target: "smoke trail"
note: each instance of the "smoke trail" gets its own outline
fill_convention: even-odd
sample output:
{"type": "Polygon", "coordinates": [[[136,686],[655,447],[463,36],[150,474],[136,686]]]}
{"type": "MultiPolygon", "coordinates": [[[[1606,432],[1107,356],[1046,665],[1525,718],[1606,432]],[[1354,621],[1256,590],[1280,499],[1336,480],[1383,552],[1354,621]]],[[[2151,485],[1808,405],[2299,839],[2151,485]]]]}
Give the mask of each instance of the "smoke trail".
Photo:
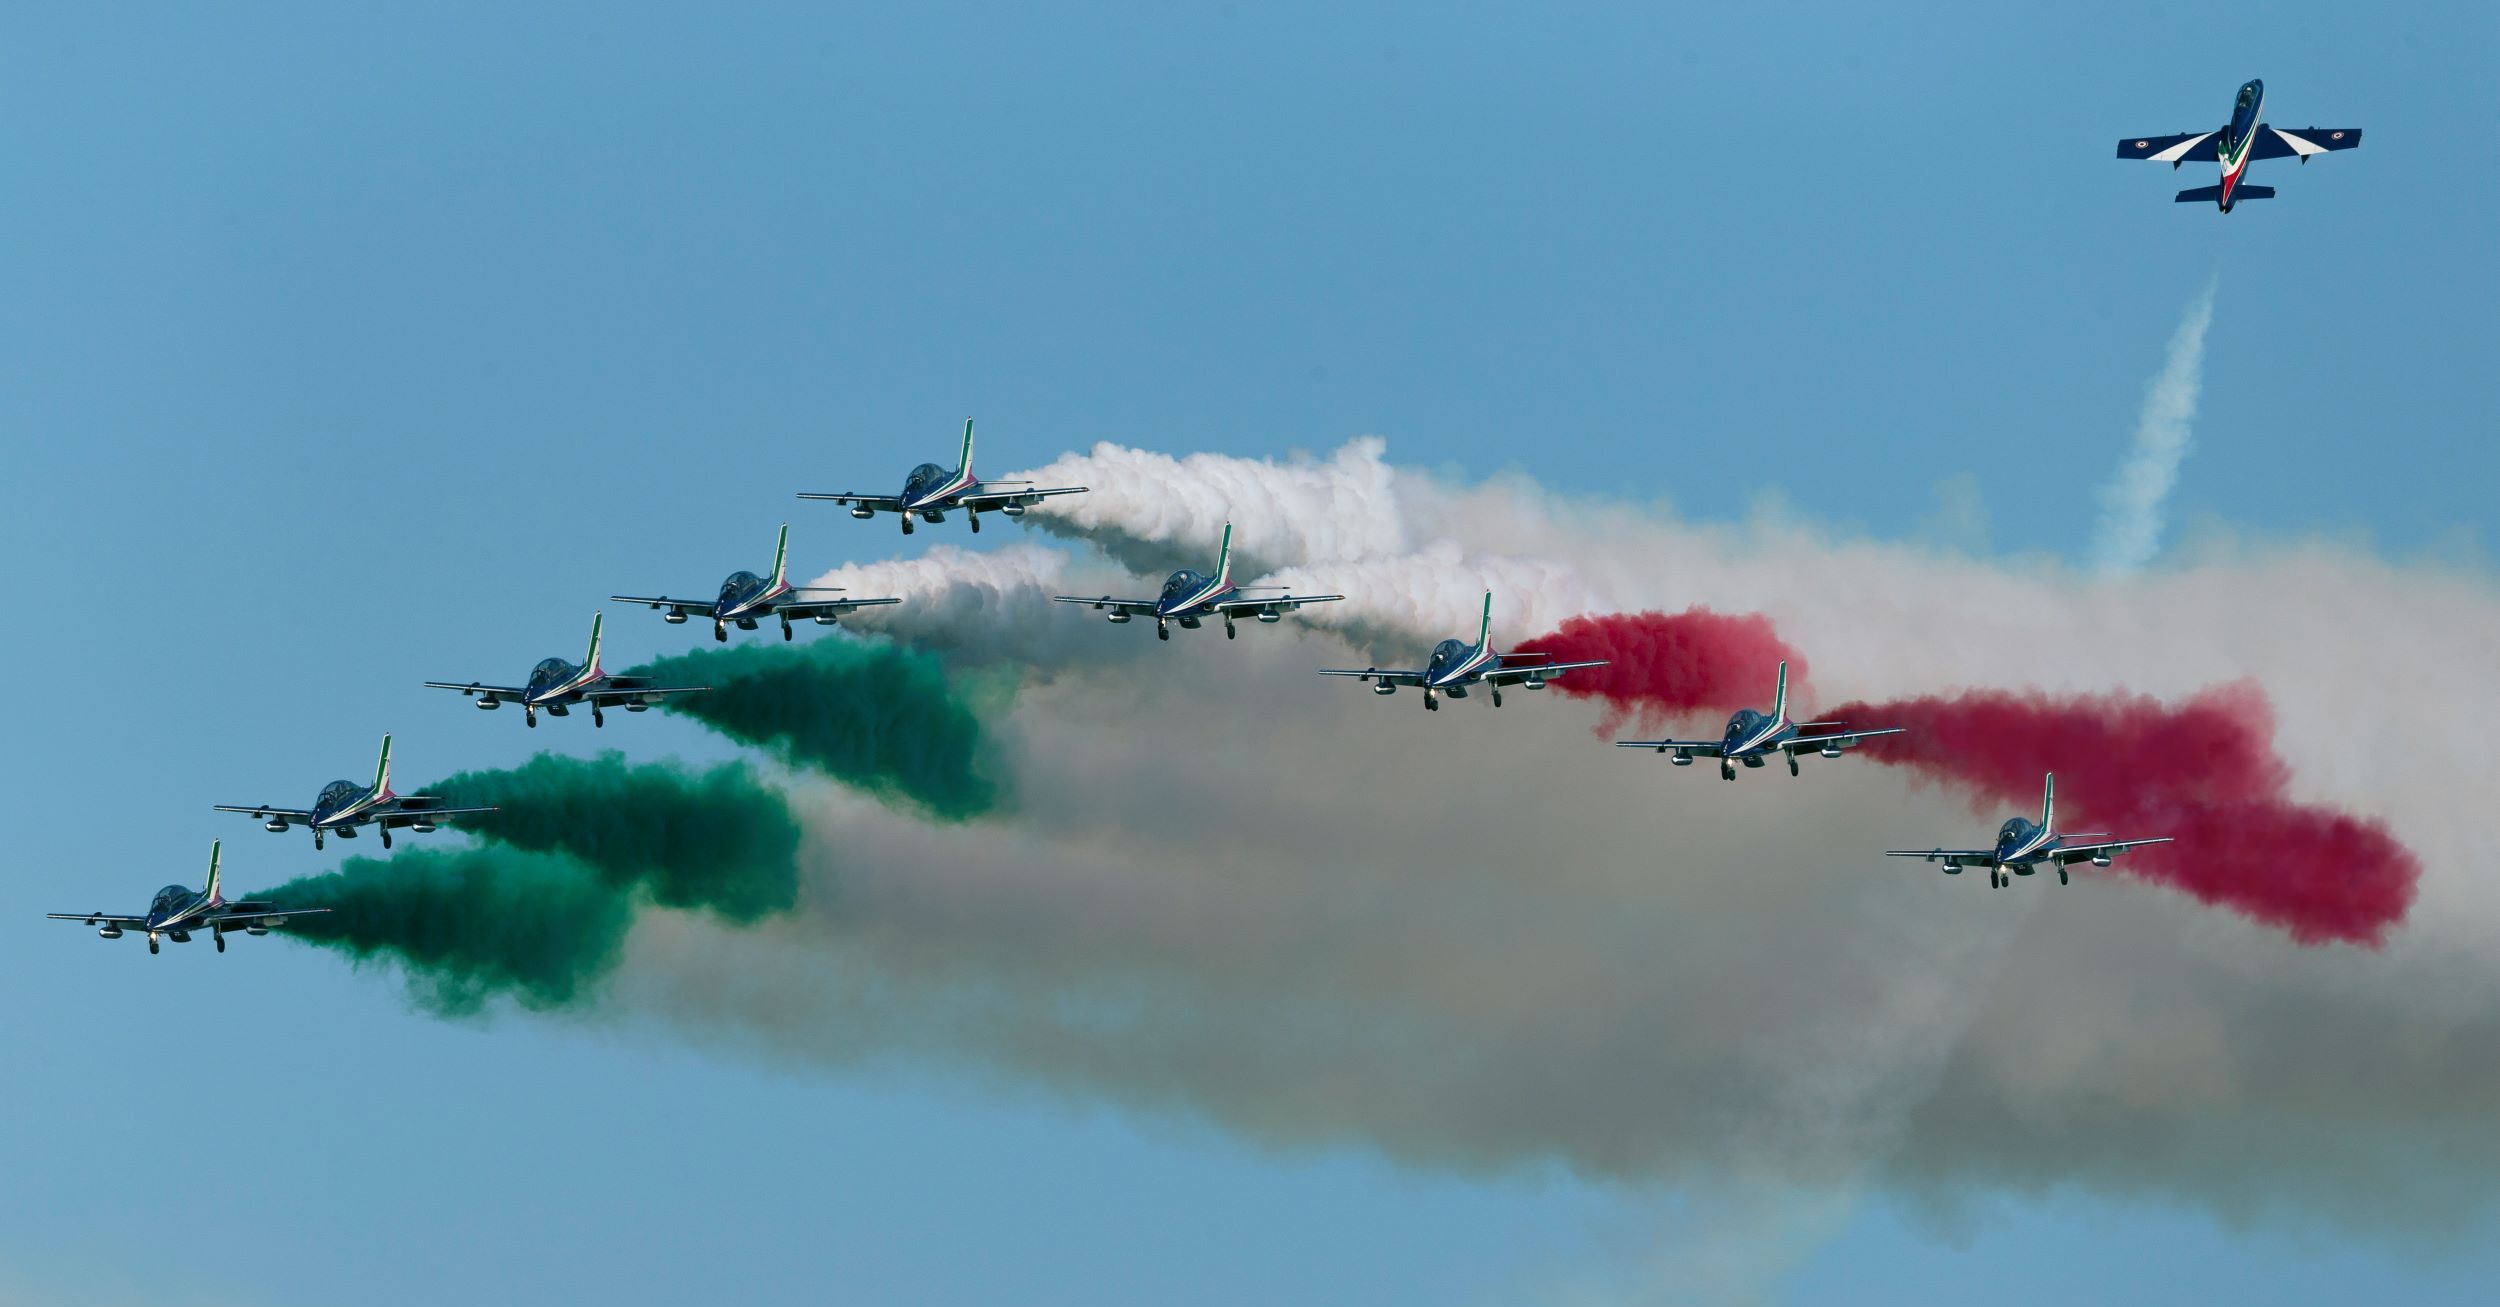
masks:
{"type": "Polygon", "coordinates": [[[1174,544],[1212,553],[1228,520],[1235,528],[1236,566],[1243,571],[1322,559],[1356,559],[1404,552],[1408,538],[1378,437],[1364,437],[1350,442],[1324,463],[1305,457],[1283,462],[1206,454],[1179,457],[1102,442],[1087,454],[1069,454],[1041,468],[1014,476],[1048,485],[1088,485],[1092,493],[1055,498],[1028,513],[1024,520],[1051,533],[1086,540],[1140,573],[1168,570],[1174,544]]]}
{"type": "Polygon", "coordinates": [[[499,810],[461,821],[463,829],[514,848],[572,855],[592,867],[602,883],[619,892],[640,885],[661,907],[706,909],[741,924],[790,909],[796,904],[798,827],[780,793],[764,785],[743,765],[729,764],[698,772],[673,764],[631,764],[614,751],[590,761],[542,753],[517,769],[460,773],[430,788],[455,806],[494,805],[499,810]]]}
{"type": "Polygon", "coordinates": [[[844,588],[856,594],[899,597],[901,604],[861,609],[845,621],[853,629],[881,634],[910,645],[942,654],[950,668],[1004,666],[1043,675],[1072,664],[1094,664],[1140,656],[1152,642],[1121,637],[1135,634],[1111,630],[1091,612],[1052,602],[1052,594],[1075,593],[1152,597],[1158,586],[1121,569],[1074,557],[1066,548],[1022,543],[980,553],[940,544],[915,558],[846,564],[824,574],[814,584],[844,588]]]}
{"type": "Polygon", "coordinates": [[[2146,696],[2117,694],[2063,698],[1997,691],[1843,705],[1831,711],[1845,721],[1907,726],[1907,733],[1869,744],[1865,756],[1970,787],[1994,803],[2035,802],[2045,773],[2059,774],[2063,828],[2106,831],[2120,838],[2171,836],[2176,842],[2129,852],[2114,867],[2285,930],[2301,943],[2345,942],[2378,947],[2413,902],[2422,865],[2382,823],[2288,800],[2289,766],[2272,751],[2273,713],[2262,690],[2245,683],[2209,690],[2173,707],[2146,696]]]}
{"type": "Polygon", "coordinates": [[[2190,304],[2170,342],[2164,368],[2147,387],[2131,454],[2101,493],[2103,511],[2093,548],[2096,567],[2106,574],[2138,569],[2153,557],[2160,543],[2163,505],[2177,482],[2179,468],[2192,443],[2192,425],[2199,396],[2204,343],[2213,308],[2217,280],[2210,280],[2190,304]]]}
{"type": "Polygon", "coordinates": [[[999,781],[986,763],[989,742],[980,711],[935,656],[882,641],[834,637],[797,644],[750,644],[664,657],[635,670],[663,681],[710,685],[706,693],[672,696],[664,706],[797,766],[807,767],[867,792],[946,820],[965,820],[993,810],[1001,799],[999,781]]]}
{"type": "Polygon", "coordinates": [[[328,909],[324,914],[291,918],[283,932],[294,939],[344,952],[358,960],[393,959],[404,966],[413,1000],[443,1015],[476,1015],[494,996],[509,995],[528,1008],[547,1009],[575,1003],[615,964],[632,915],[630,902],[592,870],[568,857],[495,848],[450,851],[411,848],[386,859],[348,858],[338,871],[296,880],[254,896],[289,908],[328,909]]]}
{"type": "Polygon", "coordinates": [[[1724,614],[1699,606],[1674,615],[1656,611],[1572,617],[1554,631],[1523,644],[1516,652],[1546,654],[1553,662],[1606,659],[1608,666],[1574,671],[1551,682],[1552,688],[1568,696],[1603,698],[1610,710],[1597,732],[1607,736],[1634,718],[1646,729],[1702,710],[1727,711],[1753,702],[1768,703],[1780,661],[1787,661],[1792,694],[1802,697],[1808,668],[1804,656],[1780,638],[1769,619],[1759,614],[1724,614]]]}

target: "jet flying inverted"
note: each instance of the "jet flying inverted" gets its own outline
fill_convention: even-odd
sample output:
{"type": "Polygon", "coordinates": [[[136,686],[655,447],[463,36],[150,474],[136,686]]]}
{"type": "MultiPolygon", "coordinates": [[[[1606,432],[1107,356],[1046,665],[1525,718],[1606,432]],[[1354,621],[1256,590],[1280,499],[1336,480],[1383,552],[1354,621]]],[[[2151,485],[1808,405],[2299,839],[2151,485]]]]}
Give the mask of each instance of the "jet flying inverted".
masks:
{"type": "Polygon", "coordinates": [[[1339,601],[1342,595],[1298,596],[1288,593],[1266,598],[1246,597],[1250,590],[1274,590],[1282,587],[1238,587],[1231,582],[1229,551],[1232,526],[1226,523],[1215,571],[1210,577],[1185,568],[1171,573],[1157,598],[1151,600],[1055,595],[1056,602],[1087,605],[1106,614],[1108,622],[1124,624],[1141,615],[1154,617],[1159,639],[1168,640],[1171,623],[1187,629],[1198,629],[1205,618],[1221,618],[1229,640],[1236,637],[1236,619],[1247,615],[1270,625],[1305,604],[1339,601]]]}
{"type": "Polygon", "coordinates": [[[781,525],[772,574],[767,578],[742,569],[727,576],[714,600],[683,600],[661,597],[611,595],[613,601],[647,604],[651,609],[667,609],[663,621],[681,625],[696,613],[712,620],[716,640],[726,642],[728,626],[734,624],[743,630],[756,630],[760,618],[778,617],[784,640],[791,639],[793,619],[811,619],[820,625],[834,625],[839,617],[862,607],[900,603],[898,598],[836,599],[807,597],[843,593],[837,588],[793,587],[785,580],[788,524],[781,525]]]}
{"type": "Polygon", "coordinates": [[[948,509],[961,508],[975,533],[980,530],[978,514],[990,510],[1015,518],[1048,497],[1086,492],[1087,487],[1035,488],[1028,482],[980,482],[973,474],[973,421],[967,418],[959,466],[951,471],[931,462],[912,468],[897,496],[800,492],[799,499],[830,501],[851,506],[851,516],[865,520],[882,511],[899,515],[904,535],[913,533],[915,517],[933,524],[942,522],[948,509]]]}
{"type": "Polygon", "coordinates": [[[358,826],[375,825],[384,848],[392,847],[391,831],[396,827],[428,834],[442,819],[497,811],[492,807],[453,808],[441,806],[441,799],[427,795],[399,796],[390,790],[391,736],[384,735],[376,776],[369,788],[341,778],[322,788],[311,810],[266,806],[213,805],[216,811],[250,814],[272,832],[284,832],[294,823],[311,829],[317,851],[323,846],[325,833],[335,833],[342,839],[356,837],[358,826]]]}
{"type": "Polygon", "coordinates": [[[49,919],[79,921],[98,930],[99,937],[115,940],[131,929],[145,932],[150,954],[159,953],[161,937],[187,944],[193,931],[208,930],[219,953],[226,950],[225,934],[238,930],[257,937],[284,924],[287,918],[328,912],[320,908],[286,910],[260,899],[229,902],[222,898],[220,869],[221,841],[212,843],[211,863],[205,888],[197,892],[180,885],[169,885],[158,891],[145,914],[47,913],[49,919]]]}
{"type": "Polygon", "coordinates": [[[1466,697],[1471,686],[1481,685],[1488,689],[1494,707],[1502,704],[1501,687],[1515,681],[1530,690],[1542,690],[1549,680],[1574,669],[1606,665],[1604,660],[1558,663],[1544,662],[1542,654],[1506,655],[1493,650],[1489,637],[1492,594],[1486,592],[1477,643],[1470,645],[1452,637],[1433,646],[1424,670],[1350,669],[1322,669],[1322,674],[1357,678],[1371,683],[1375,694],[1390,695],[1400,686],[1421,687],[1426,709],[1438,710],[1437,694],[1456,699],[1466,697]]]}
{"type": "Polygon", "coordinates": [[[2273,198],[2275,188],[2241,183],[2251,161],[2296,156],[2304,166],[2310,156],[2358,147],[2363,131],[2358,128],[2328,129],[2321,128],[2281,129],[2261,121],[2264,97],[2263,81],[2254,79],[2240,87],[2229,123],[2209,132],[2122,139],[2117,146],[2117,158],[2169,162],[2175,169],[2185,162],[2212,162],[2220,165],[2219,185],[2181,190],[2174,199],[2180,203],[2214,202],[2222,212],[2229,213],[2238,201],[2273,198]]]}
{"type": "Polygon", "coordinates": [[[2041,819],[2036,825],[2020,815],[2009,819],[2000,827],[1994,847],[1986,849],[1887,850],[1887,856],[1920,858],[1930,862],[1942,861],[1945,874],[1959,874],[1965,866],[1987,867],[1992,887],[2009,885],[2011,875],[2031,876],[2040,864],[2052,865],[2061,884],[2069,883],[2068,867],[2073,863],[2088,860],[2097,867],[2108,867],[2116,856],[2135,847],[2170,842],[2170,837],[2118,841],[2099,834],[2060,836],[2054,829],[2054,776],[2051,772],[2046,779],[2041,819]]]}
{"type": "Polygon", "coordinates": [[[535,728],[539,711],[558,717],[569,715],[571,705],[589,704],[596,727],[604,725],[603,708],[621,705],[627,712],[642,712],[669,695],[699,692],[710,687],[663,687],[651,685],[648,677],[608,675],[600,665],[602,615],[595,615],[586,661],[578,666],[553,656],[535,665],[524,687],[490,686],[476,682],[462,683],[426,682],[427,687],[454,690],[479,697],[478,708],[492,711],[507,699],[522,705],[528,726],[535,728]]]}
{"type": "Polygon", "coordinates": [[[1786,665],[1783,660],[1778,667],[1774,706],[1768,713],[1742,708],[1730,718],[1721,740],[1616,741],[1618,747],[1645,749],[1672,754],[1671,765],[1688,767],[1695,757],[1717,757],[1723,779],[1734,780],[1736,764],[1760,769],[1771,755],[1784,755],[1793,777],[1799,773],[1799,755],[1811,750],[1826,758],[1839,758],[1843,750],[1867,738],[1900,733],[1905,727],[1847,731],[1843,722],[1791,722],[1786,713],[1786,665]]]}

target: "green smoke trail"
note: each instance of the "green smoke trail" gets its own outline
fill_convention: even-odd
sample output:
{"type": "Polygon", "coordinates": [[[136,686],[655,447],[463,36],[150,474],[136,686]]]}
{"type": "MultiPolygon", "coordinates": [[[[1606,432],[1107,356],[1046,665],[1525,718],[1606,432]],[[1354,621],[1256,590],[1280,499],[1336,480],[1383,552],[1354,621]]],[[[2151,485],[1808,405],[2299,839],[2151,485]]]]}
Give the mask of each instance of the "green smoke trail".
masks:
{"type": "Polygon", "coordinates": [[[491,847],[456,851],[406,850],[386,859],[349,858],[337,872],[302,878],[254,896],[289,909],[327,908],[328,913],[292,918],[282,930],[294,938],[347,953],[359,961],[393,958],[405,966],[413,1000],[444,1015],[474,1015],[494,996],[508,994],[528,1008],[556,1008],[573,1002],[614,965],[631,918],[631,902],[585,865],[567,857],[491,847]]]}
{"type": "Polygon", "coordinates": [[[519,849],[570,854],[588,865],[606,886],[621,892],[639,885],[662,907],[705,909],[741,925],[796,906],[800,829],[779,792],[763,784],[747,766],[729,763],[700,773],[676,764],[633,764],[611,751],[588,760],[541,753],[517,769],[460,773],[427,788],[455,806],[491,805],[499,811],[459,820],[460,828],[519,849]]]}
{"type": "Polygon", "coordinates": [[[982,718],[936,657],[882,641],[836,637],[799,644],[752,644],[662,658],[634,671],[673,684],[709,685],[709,692],[671,697],[664,708],[691,716],[736,740],[765,749],[786,763],[815,770],[889,801],[899,800],[939,819],[962,821],[989,812],[1001,802],[1000,786],[986,764],[993,755],[982,718]]]}

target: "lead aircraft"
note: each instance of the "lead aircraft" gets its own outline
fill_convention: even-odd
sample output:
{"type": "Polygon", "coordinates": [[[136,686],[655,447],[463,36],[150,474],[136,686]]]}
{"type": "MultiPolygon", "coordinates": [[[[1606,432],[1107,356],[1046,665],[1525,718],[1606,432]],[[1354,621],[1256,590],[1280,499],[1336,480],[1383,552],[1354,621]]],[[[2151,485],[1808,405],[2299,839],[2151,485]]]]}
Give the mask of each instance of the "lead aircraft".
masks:
{"type": "Polygon", "coordinates": [[[131,929],[145,932],[150,954],[158,954],[162,937],[186,944],[194,930],[209,930],[218,952],[226,951],[225,934],[237,930],[253,936],[262,936],[291,917],[327,913],[323,908],[286,910],[262,900],[225,901],[221,892],[221,841],[212,842],[212,856],[205,889],[196,892],[182,885],[167,885],[157,893],[145,914],[50,913],[48,919],[80,921],[97,929],[100,937],[115,940],[131,929]]]}
{"type": "Polygon", "coordinates": [[[1989,849],[1887,850],[1887,856],[1920,858],[1930,862],[1942,861],[1945,874],[1958,874],[1966,866],[1987,867],[1992,887],[2005,887],[2013,875],[2030,876],[2041,863],[2052,865],[2061,884],[2069,883],[2069,865],[2087,860],[2097,867],[2108,867],[2117,855],[2135,847],[2170,842],[2170,837],[2118,841],[2099,834],[2060,836],[2054,829],[2054,773],[2047,773],[2041,818],[2037,825],[2018,815],[2001,825],[1995,845],[1989,849]],[[2093,842],[2068,844],[2067,839],[2093,842]]]}
{"type": "Polygon", "coordinates": [[[1357,678],[1370,683],[1375,694],[1390,695],[1400,686],[1420,687],[1427,710],[1438,710],[1437,694],[1455,699],[1466,698],[1471,686],[1481,685],[1488,689],[1493,706],[1502,705],[1501,687],[1515,681],[1530,690],[1542,690],[1551,679],[1574,669],[1606,665],[1604,660],[1557,663],[1545,662],[1543,654],[1502,654],[1492,648],[1489,636],[1492,593],[1486,592],[1477,643],[1471,645],[1452,637],[1433,646],[1423,670],[1365,669],[1322,669],[1322,674],[1357,678]]]}
{"type": "Polygon", "coordinates": [[[2214,131],[2125,139],[2117,144],[2117,158],[2169,162],[2174,169],[2187,162],[2214,162],[2221,170],[2219,185],[2181,190],[2174,199],[2180,203],[2214,202],[2222,212],[2229,213],[2238,201],[2273,198],[2275,188],[2241,183],[2251,161],[2296,156],[2303,165],[2314,155],[2358,147],[2362,129],[2277,128],[2261,121],[2264,97],[2263,80],[2252,80],[2240,87],[2229,123],[2214,131]]]}
{"type": "Polygon", "coordinates": [[[1844,750],[1868,738],[1900,733],[1906,728],[1882,728],[1867,730],[1832,730],[1847,725],[1842,722],[1792,722],[1786,714],[1786,663],[1778,664],[1774,706],[1768,713],[1743,708],[1731,716],[1721,740],[1616,741],[1617,747],[1647,749],[1672,754],[1671,765],[1688,767],[1696,756],[1718,758],[1723,779],[1734,780],[1736,764],[1760,769],[1773,754],[1783,754],[1793,777],[1799,773],[1799,755],[1811,750],[1826,758],[1838,759],[1844,750]]]}
{"type": "Polygon", "coordinates": [[[913,534],[915,517],[932,524],[941,523],[948,509],[962,509],[973,532],[979,533],[979,512],[996,511],[1015,518],[1048,497],[1084,493],[1087,487],[1033,488],[1032,482],[979,482],[972,471],[974,431],[972,418],[966,419],[959,466],[951,471],[935,463],[923,463],[908,472],[900,494],[887,496],[846,493],[799,493],[800,499],[829,501],[850,506],[853,518],[867,520],[884,511],[899,515],[903,534],[913,534]]]}
{"type": "Polygon", "coordinates": [[[756,630],[760,618],[777,617],[784,640],[791,640],[793,619],[810,619],[820,625],[834,625],[839,617],[862,607],[900,603],[899,598],[823,599],[806,597],[844,593],[839,588],[793,587],[785,580],[788,524],[781,525],[772,572],[769,579],[743,569],[727,576],[714,600],[683,600],[661,597],[611,595],[612,601],[645,604],[656,610],[665,608],[664,622],[680,625],[698,613],[714,623],[716,641],[726,642],[728,626],[734,624],[743,630],[756,630]]]}
{"type": "Polygon", "coordinates": [[[670,695],[699,692],[710,687],[662,687],[652,685],[648,676],[609,676],[600,665],[602,615],[595,614],[587,656],[580,666],[552,656],[534,667],[524,687],[490,686],[478,682],[460,683],[426,682],[427,688],[441,688],[479,697],[478,708],[492,711],[507,699],[522,705],[528,726],[535,728],[539,711],[558,717],[569,715],[570,705],[589,704],[596,727],[604,725],[603,707],[620,706],[629,712],[641,713],[670,695]]]}
{"type": "Polygon", "coordinates": [[[336,780],[321,789],[311,809],[291,809],[267,805],[253,806],[213,805],[215,811],[248,814],[263,821],[267,830],[277,834],[297,823],[312,830],[316,851],[322,848],[326,832],[354,839],[360,826],[376,826],[383,848],[391,848],[394,827],[429,833],[445,818],[494,812],[495,807],[443,807],[439,798],[425,794],[400,796],[390,790],[391,736],[383,736],[376,776],[371,787],[359,786],[347,779],[336,780]]]}
{"type": "Polygon", "coordinates": [[[1274,597],[1246,597],[1248,590],[1271,590],[1283,587],[1238,587],[1231,582],[1229,552],[1232,525],[1225,523],[1215,573],[1205,576],[1187,568],[1171,572],[1157,599],[1118,599],[1110,597],[1053,596],[1056,602],[1087,605],[1106,614],[1108,622],[1122,625],[1141,615],[1155,618],[1159,639],[1168,640],[1170,625],[1176,623],[1187,629],[1198,629],[1205,618],[1221,618],[1229,640],[1236,637],[1236,618],[1248,616],[1268,625],[1280,621],[1283,614],[1306,604],[1339,601],[1342,595],[1297,596],[1288,592],[1274,597]]]}

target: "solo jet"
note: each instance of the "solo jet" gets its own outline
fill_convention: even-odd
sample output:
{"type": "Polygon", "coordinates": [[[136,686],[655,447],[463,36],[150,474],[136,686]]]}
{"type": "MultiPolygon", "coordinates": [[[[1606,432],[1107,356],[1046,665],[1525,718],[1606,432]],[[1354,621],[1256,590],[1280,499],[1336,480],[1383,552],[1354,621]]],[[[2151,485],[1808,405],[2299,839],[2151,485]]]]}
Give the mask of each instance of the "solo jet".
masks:
{"type": "Polygon", "coordinates": [[[196,892],[180,885],[168,885],[158,892],[144,915],[48,913],[50,919],[79,921],[96,928],[103,939],[116,939],[132,929],[145,932],[150,954],[159,953],[161,937],[186,944],[194,930],[209,931],[219,952],[226,951],[225,934],[238,930],[257,937],[284,924],[287,918],[328,912],[321,908],[286,910],[259,899],[229,902],[222,898],[220,879],[221,841],[212,843],[212,856],[205,889],[196,892]]]}
{"type": "Polygon", "coordinates": [[[843,593],[837,588],[793,587],[785,580],[788,525],[781,525],[772,574],[767,578],[748,571],[735,571],[725,579],[716,598],[711,601],[616,595],[612,601],[647,604],[651,609],[667,609],[663,621],[680,625],[697,613],[713,621],[716,641],[727,641],[727,628],[733,624],[744,630],[755,630],[761,617],[778,617],[784,640],[791,639],[793,619],[811,619],[820,625],[834,625],[839,617],[862,607],[900,603],[898,598],[848,599],[814,599],[805,596],[843,593]]]}
{"type": "Polygon", "coordinates": [[[2108,867],[2116,856],[2135,847],[2170,842],[2170,837],[2133,840],[2111,840],[2099,834],[2062,836],[2054,831],[2054,776],[2051,772],[2046,779],[2041,819],[2036,825],[2019,815],[2008,820],[2001,826],[1993,849],[1887,850],[1887,856],[1920,858],[1930,862],[1942,861],[1945,874],[1959,874],[1966,865],[1987,867],[1992,887],[2007,886],[2012,875],[2031,876],[2038,865],[2045,863],[2054,867],[2060,884],[2069,884],[2068,866],[2087,859],[2097,867],[2108,867]],[[2067,843],[2068,839],[2093,842],[2067,843]]]}
{"type": "Polygon", "coordinates": [[[447,808],[433,795],[396,795],[389,787],[391,736],[384,735],[374,784],[362,787],[347,779],[336,780],[322,788],[309,811],[265,805],[255,806],[212,805],[216,811],[248,814],[264,821],[267,831],[284,833],[292,823],[311,829],[317,850],[322,849],[325,834],[333,833],[344,839],[356,837],[358,826],[375,825],[384,848],[391,848],[391,831],[396,827],[430,834],[443,818],[495,812],[495,807],[447,808]]]}
{"type": "Polygon", "coordinates": [[[980,482],[973,477],[973,421],[966,419],[960,465],[951,471],[931,462],[911,469],[899,494],[890,496],[801,492],[798,498],[850,505],[852,517],[865,520],[882,511],[899,515],[904,535],[913,533],[915,517],[933,524],[943,522],[946,510],[961,508],[975,533],[979,532],[979,512],[994,511],[1018,518],[1030,507],[1049,497],[1086,492],[1086,487],[1035,489],[1030,482],[980,482]]]}
{"type": "Polygon", "coordinates": [[[1538,661],[1508,662],[1512,659],[1544,659],[1542,654],[1506,655],[1493,650],[1489,640],[1491,593],[1486,592],[1477,642],[1472,646],[1452,637],[1433,646],[1424,670],[1346,669],[1323,669],[1321,674],[1354,677],[1371,683],[1376,694],[1390,695],[1400,686],[1421,687],[1426,709],[1438,710],[1437,693],[1456,699],[1467,697],[1470,686],[1481,685],[1488,689],[1494,707],[1502,705],[1501,687],[1515,681],[1530,690],[1542,690],[1550,679],[1574,669],[1606,665],[1604,660],[1558,663],[1538,661]]]}
{"type": "Polygon", "coordinates": [[[2240,201],[2273,198],[2275,188],[2241,183],[2251,161],[2296,156],[2304,166],[2310,156],[2359,146],[2362,129],[2280,129],[2260,121],[2264,97],[2263,81],[2254,79],[2240,87],[2229,123],[2215,131],[2125,139],[2117,145],[2117,158],[2169,162],[2175,169],[2185,162],[2214,162],[2220,166],[2220,184],[2179,191],[2174,199],[2180,203],[2214,202],[2226,214],[2240,201]]]}
{"type": "Polygon", "coordinates": [[[1645,749],[1672,754],[1671,765],[1688,767],[1696,757],[1717,757],[1723,779],[1734,780],[1736,764],[1760,769],[1771,755],[1784,754],[1792,776],[1799,774],[1799,755],[1810,750],[1826,758],[1839,758],[1843,750],[1868,738],[1900,733],[1906,728],[1886,728],[1852,731],[1831,729],[1847,725],[1840,722],[1792,722],[1786,714],[1786,666],[1783,660],[1778,667],[1774,706],[1768,713],[1743,708],[1731,716],[1721,740],[1616,741],[1617,747],[1645,749]]]}
{"type": "MultiPolygon", "coordinates": [[[[1159,639],[1170,640],[1169,628],[1174,622],[1186,629],[1198,629],[1205,618],[1221,618],[1229,640],[1236,637],[1236,618],[1250,616],[1262,623],[1273,624],[1302,605],[1342,600],[1342,595],[1297,596],[1287,593],[1271,598],[1245,597],[1247,590],[1232,584],[1229,559],[1231,524],[1226,523],[1215,571],[1210,577],[1185,568],[1171,573],[1157,598],[1152,600],[1054,595],[1056,602],[1087,605],[1105,613],[1108,621],[1122,625],[1141,615],[1155,618],[1159,639]]],[[[1283,589],[1279,587],[1250,587],[1256,590],[1283,589]]]]}
{"type": "Polygon", "coordinates": [[[710,687],[663,687],[651,685],[648,677],[608,675],[599,664],[603,615],[595,615],[587,657],[579,666],[558,658],[548,658],[535,665],[524,687],[490,686],[476,682],[462,683],[426,682],[426,687],[456,690],[466,696],[479,696],[478,708],[492,711],[508,699],[522,705],[528,726],[534,728],[540,711],[559,717],[569,715],[570,706],[588,703],[596,726],[604,726],[603,708],[621,705],[627,712],[642,712],[669,695],[699,692],[710,687]]]}

